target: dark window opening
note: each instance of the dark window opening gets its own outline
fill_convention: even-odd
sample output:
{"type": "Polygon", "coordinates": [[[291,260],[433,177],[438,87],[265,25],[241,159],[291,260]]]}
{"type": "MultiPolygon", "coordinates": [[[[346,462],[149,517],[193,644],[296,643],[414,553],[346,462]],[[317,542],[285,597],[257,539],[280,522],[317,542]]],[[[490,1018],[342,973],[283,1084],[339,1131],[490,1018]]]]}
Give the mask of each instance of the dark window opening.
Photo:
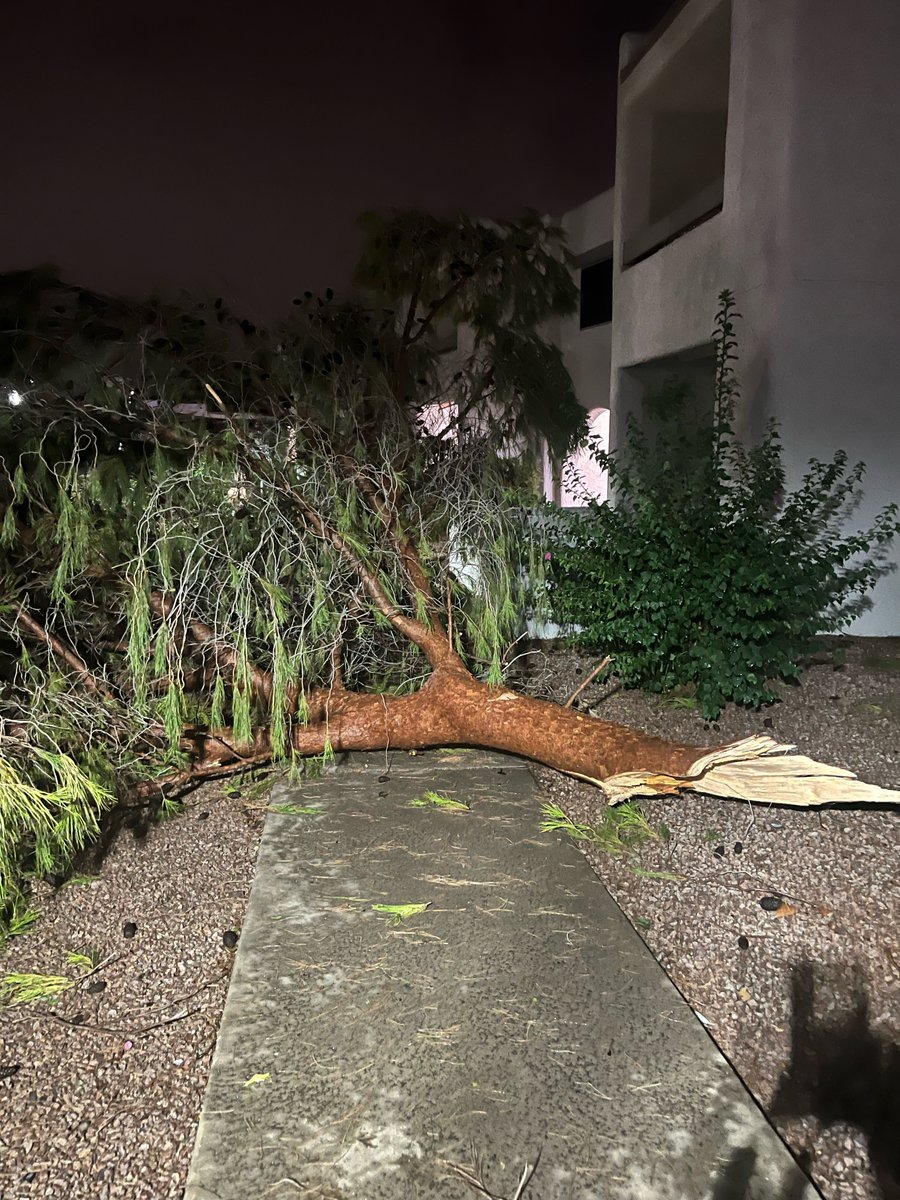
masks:
{"type": "Polygon", "coordinates": [[[610,322],[612,318],[613,265],[611,258],[581,269],[581,291],[580,328],[583,329],[610,322]]]}

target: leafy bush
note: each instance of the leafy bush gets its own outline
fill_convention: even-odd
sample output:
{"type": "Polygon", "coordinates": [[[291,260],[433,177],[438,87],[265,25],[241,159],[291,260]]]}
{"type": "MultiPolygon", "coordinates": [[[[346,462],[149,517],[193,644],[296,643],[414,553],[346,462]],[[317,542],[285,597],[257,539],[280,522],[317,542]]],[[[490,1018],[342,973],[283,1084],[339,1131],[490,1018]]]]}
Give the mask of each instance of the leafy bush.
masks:
{"type": "Polygon", "coordinates": [[[715,324],[716,376],[712,423],[691,421],[688,389],[674,380],[646,402],[644,428],[630,420],[622,452],[610,455],[592,444],[593,455],[608,471],[614,504],[592,504],[582,513],[558,513],[553,523],[556,533],[550,552],[550,601],[556,621],[581,627],[576,640],[614,656],[614,668],[625,684],[660,691],[690,684],[706,717],[716,716],[727,699],[755,706],[775,699],[770,684],[776,678],[796,678],[800,660],[816,646],[816,635],[839,630],[870,603],[865,594],[890,567],[883,561],[888,544],[900,529],[896,504],[885,507],[866,531],[845,533],[846,518],[859,501],[863,464],[849,467],[846,454],[839,450],[829,463],[812,460],[799,488],[787,494],[778,431],[771,423],[758,445],[746,450],[733,430],[737,389],[735,374],[734,299],[723,291],[715,324]]]}

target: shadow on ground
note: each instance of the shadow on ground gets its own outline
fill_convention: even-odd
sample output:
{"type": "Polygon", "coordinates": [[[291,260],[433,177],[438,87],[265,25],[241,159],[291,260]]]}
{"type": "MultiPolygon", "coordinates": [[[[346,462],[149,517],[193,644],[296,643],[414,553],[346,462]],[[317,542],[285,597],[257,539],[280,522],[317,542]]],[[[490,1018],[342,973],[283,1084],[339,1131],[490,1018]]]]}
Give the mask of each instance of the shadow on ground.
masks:
{"type": "MultiPolygon", "coordinates": [[[[747,1200],[751,1195],[757,1172],[758,1152],[752,1147],[742,1147],[734,1150],[729,1161],[714,1184],[714,1189],[709,1200],[747,1200]]],[[[793,1177],[787,1181],[784,1187],[773,1200],[802,1200],[808,1188],[804,1178],[793,1177]]],[[[808,1164],[801,1161],[800,1165],[806,1172],[808,1164]]]]}
{"type": "MultiPolygon", "coordinates": [[[[843,971],[837,979],[811,962],[801,962],[792,969],[791,1057],[773,1098],[769,1115],[782,1118],[813,1117],[826,1126],[841,1122],[855,1125],[866,1137],[872,1170],[884,1200],[900,1200],[900,1045],[871,1028],[868,995],[860,969],[851,968],[850,1011],[819,1017],[824,997],[833,1005],[834,997],[847,989],[839,983],[847,977],[843,971]]],[[[738,1200],[741,1191],[716,1191],[714,1200],[738,1200]]]]}
{"type": "Polygon", "coordinates": [[[146,839],[154,825],[159,822],[158,803],[154,801],[129,804],[120,800],[101,816],[99,835],[74,855],[68,869],[53,876],[61,881],[81,873],[94,875],[99,873],[120,836],[127,832],[140,841],[146,839]]]}

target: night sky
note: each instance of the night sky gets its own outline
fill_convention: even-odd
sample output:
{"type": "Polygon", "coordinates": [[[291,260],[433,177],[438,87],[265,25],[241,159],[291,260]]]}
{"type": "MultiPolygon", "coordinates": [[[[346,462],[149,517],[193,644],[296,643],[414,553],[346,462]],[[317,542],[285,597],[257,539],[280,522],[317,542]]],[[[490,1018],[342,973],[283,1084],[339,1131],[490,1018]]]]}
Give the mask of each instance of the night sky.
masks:
{"type": "Polygon", "coordinates": [[[0,271],[55,261],[69,280],[97,288],[136,294],[152,288],[226,294],[253,315],[276,315],[299,291],[345,287],[355,256],[354,218],[364,209],[414,206],[497,215],[513,215],[526,205],[557,214],[611,185],[618,38],[626,30],[652,28],[671,0],[396,0],[389,4],[206,0],[152,3],[43,0],[6,6],[3,17],[3,145],[0,187],[0,271]]]}

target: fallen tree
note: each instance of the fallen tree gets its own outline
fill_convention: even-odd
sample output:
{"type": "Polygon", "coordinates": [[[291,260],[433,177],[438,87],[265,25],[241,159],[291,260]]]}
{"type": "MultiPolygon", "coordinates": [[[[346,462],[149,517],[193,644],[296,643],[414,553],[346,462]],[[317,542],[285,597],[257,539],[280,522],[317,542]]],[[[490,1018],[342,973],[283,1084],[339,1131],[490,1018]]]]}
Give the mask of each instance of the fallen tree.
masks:
{"type": "Polygon", "coordinates": [[[527,613],[543,605],[541,528],[532,518],[536,454],[545,440],[560,455],[581,435],[583,422],[559,353],[536,333],[541,323],[570,310],[575,300],[556,229],[535,217],[504,225],[406,215],[368,222],[359,280],[374,296],[370,309],[300,298],[293,319],[271,336],[231,316],[221,301],[189,310],[127,304],[64,286],[49,274],[7,277],[0,287],[7,331],[0,347],[2,470],[0,485],[3,687],[0,715],[0,801],[17,816],[0,857],[28,850],[43,865],[94,831],[104,797],[171,797],[197,780],[267,762],[289,762],[350,751],[469,745],[505,750],[598,783],[613,803],[635,794],[696,790],[802,805],[896,797],[761,737],[718,749],[673,744],[510,689],[504,679],[527,613]],[[465,331],[455,352],[441,353],[446,331],[465,331]]]}

